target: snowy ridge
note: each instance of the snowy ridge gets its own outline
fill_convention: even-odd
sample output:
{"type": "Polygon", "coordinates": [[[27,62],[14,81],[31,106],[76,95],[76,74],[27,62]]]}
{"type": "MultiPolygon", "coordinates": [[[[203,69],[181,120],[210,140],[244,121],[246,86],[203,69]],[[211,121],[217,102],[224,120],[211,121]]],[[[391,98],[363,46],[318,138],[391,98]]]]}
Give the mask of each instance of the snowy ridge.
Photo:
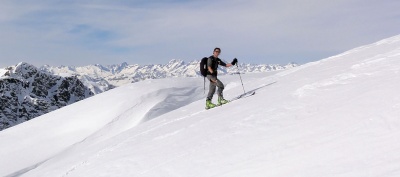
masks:
{"type": "Polygon", "coordinates": [[[87,88],[81,83],[76,77],[62,77],[40,72],[35,66],[22,62],[13,67],[8,67],[0,72],[0,109],[0,130],[7,128],[31,119],[62,107],[77,102],[94,94],[87,88]]]}
{"type": "Polygon", "coordinates": [[[0,76],[3,76],[7,71],[8,70],[2,69],[0,69],[0,76]]]}
{"type": "MultiPolygon", "coordinates": [[[[202,82],[195,78],[173,78],[145,81],[125,85],[65,107],[25,123],[0,132],[0,142],[4,143],[0,148],[0,176],[65,176],[69,177],[80,176],[183,176],[187,177],[260,176],[320,176],[329,177],[337,176],[352,177],[356,176],[387,177],[399,176],[400,120],[400,107],[399,82],[394,82],[400,79],[400,35],[369,45],[357,48],[336,56],[283,71],[256,73],[242,75],[246,90],[258,89],[256,95],[210,110],[204,110],[205,96],[202,92],[202,82]]],[[[243,93],[242,86],[237,75],[227,75],[220,78],[227,85],[223,95],[229,99],[243,93]]]]}
{"type": "MultiPolygon", "coordinates": [[[[200,76],[199,69],[199,61],[194,61],[187,63],[181,60],[173,59],[164,65],[160,64],[148,65],[141,66],[136,64],[130,65],[125,62],[121,64],[117,65],[103,66],[99,64],[80,67],[68,66],[52,67],[47,65],[40,67],[41,70],[47,72],[58,75],[74,75],[83,81],[86,86],[92,89],[95,94],[103,92],[118,86],[143,80],[150,79],[155,79],[175,77],[195,77],[200,76]]],[[[281,70],[297,66],[297,64],[291,63],[285,66],[264,64],[249,64],[239,63],[239,70],[235,67],[229,68],[219,67],[219,75],[233,74],[238,72],[245,73],[263,72],[281,70]]]]}

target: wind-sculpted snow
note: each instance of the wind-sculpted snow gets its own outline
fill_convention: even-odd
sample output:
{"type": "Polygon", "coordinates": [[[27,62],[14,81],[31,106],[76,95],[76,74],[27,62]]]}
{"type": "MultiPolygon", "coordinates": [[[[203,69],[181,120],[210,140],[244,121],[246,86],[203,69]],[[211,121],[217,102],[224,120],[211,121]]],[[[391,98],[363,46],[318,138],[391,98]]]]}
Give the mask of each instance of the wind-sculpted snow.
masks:
{"type": "MultiPolygon", "coordinates": [[[[0,132],[0,176],[39,176],[43,177],[64,176],[68,177],[83,176],[136,176],[149,177],[162,176],[209,177],[276,176],[280,177],[295,176],[353,177],[358,176],[381,177],[399,177],[400,150],[400,93],[398,95],[400,75],[400,35],[365,46],[325,59],[290,69],[276,72],[242,74],[243,84],[246,91],[257,89],[255,95],[234,101],[225,105],[209,110],[204,110],[206,94],[202,93],[203,80],[199,78],[173,78],[144,81],[125,85],[65,107],[25,123],[0,132]]],[[[226,84],[224,95],[228,100],[244,92],[238,75],[226,75],[219,78],[226,84]]]]}
{"type": "Polygon", "coordinates": [[[37,119],[33,120],[45,127],[30,126],[29,123],[19,125],[19,127],[24,127],[25,131],[32,131],[29,139],[37,142],[38,144],[26,146],[26,134],[19,131],[14,127],[5,130],[0,135],[0,139],[5,136],[13,136],[21,140],[13,144],[13,146],[3,147],[4,151],[0,152],[0,156],[6,158],[11,158],[22,159],[29,154],[35,154],[34,158],[27,159],[23,161],[6,162],[0,160],[0,166],[5,167],[0,169],[0,176],[3,176],[7,173],[19,174],[25,172],[26,168],[19,168],[21,163],[29,167],[37,166],[36,162],[41,162],[58,153],[66,147],[71,146],[78,142],[85,144],[92,145],[108,139],[137,125],[184,106],[203,98],[203,91],[202,82],[195,78],[189,79],[177,79],[153,80],[145,81],[132,85],[122,86],[99,95],[60,109],[44,115],[37,119]],[[10,151],[19,151],[22,153],[17,154],[3,153],[10,151]],[[171,87],[172,82],[176,82],[176,86],[171,87]],[[4,171],[6,166],[8,172],[4,171]],[[55,126],[47,127],[52,124],[55,126]]]}

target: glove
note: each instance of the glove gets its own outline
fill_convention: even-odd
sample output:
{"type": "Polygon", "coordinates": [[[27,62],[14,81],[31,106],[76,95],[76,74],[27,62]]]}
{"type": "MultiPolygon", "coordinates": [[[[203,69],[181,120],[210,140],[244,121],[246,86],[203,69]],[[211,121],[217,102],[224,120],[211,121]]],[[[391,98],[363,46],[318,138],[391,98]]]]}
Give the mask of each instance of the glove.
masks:
{"type": "Polygon", "coordinates": [[[236,65],[238,61],[235,57],[231,63],[232,65],[236,65]]]}

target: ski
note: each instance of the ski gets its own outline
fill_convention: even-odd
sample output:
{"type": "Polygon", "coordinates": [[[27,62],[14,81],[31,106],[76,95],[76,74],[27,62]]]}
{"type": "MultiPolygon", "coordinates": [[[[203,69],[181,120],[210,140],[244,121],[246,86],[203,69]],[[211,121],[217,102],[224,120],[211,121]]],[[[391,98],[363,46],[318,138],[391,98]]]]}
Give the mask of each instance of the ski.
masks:
{"type": "Polygon", "coordinates": [[[243,98],[251,96],[255,94],[255,91],[251,91],[247,92],[236,97],[228,101],[230,102],[243,98]]]}
{"type": "MultiPolygon", "coordinates": [[[[229,103],[239,99],[245,98],[251,96],[255,94],[255,91],[250,91],[248,92],[247,92],[231,99],[231,101],[230,99],[228,103],[225,104],[229,104],[229,103]]],[[[216,105],[216,106],[212,108],[206,108],[208,107],[204,108],[207,110],[219,107],[223,105],[226,105],[224,104],[220,105],[216,105]]]]}

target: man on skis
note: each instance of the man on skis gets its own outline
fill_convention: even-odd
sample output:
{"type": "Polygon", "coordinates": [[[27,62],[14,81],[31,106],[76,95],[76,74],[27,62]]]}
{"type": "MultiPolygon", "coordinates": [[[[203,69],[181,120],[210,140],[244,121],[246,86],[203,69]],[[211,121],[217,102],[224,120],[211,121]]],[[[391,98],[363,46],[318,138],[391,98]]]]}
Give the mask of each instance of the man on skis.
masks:
{"type": "Polygon", "coordinates": [[[218,72],[217,74],[218,65],[220,65],[226,67],[230,67],[236,64],[237,63],[237,59],[235,58],[232,62],[227,64],[222,61],[218,56],[219,56],[221,52],[221,48],[215,48],[213,52],[213,55],[208,58],[207,63],[207,78],[210,82],[209,91],[206,102],[206,109],[209,109],[218,106],[211,102],[217,86],[218,88],[218,105],[226,104],[228,101],[224,99],[223,94],[224,85],[223,84],[217,77],[218,72]]]}

